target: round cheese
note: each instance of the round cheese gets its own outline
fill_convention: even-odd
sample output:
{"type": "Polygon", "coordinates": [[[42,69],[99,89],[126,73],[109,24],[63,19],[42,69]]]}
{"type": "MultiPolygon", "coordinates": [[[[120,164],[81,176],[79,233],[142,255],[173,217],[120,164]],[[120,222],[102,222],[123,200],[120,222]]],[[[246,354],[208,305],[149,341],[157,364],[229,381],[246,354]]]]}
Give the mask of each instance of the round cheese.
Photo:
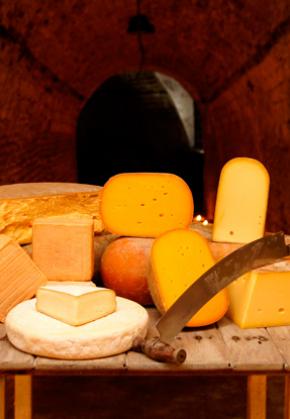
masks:
{"type": "Polygon", "coordinates": [[[147,332],[148,316],[147,311],[140,305],[132,301],[117,296],[117,308],[115,312],[98,320],[79,326],[72,326],[50,317],[37,311],[35,305],[36,299],[25,301],[14,307],[8,314],[5,321],[7,335],[12,344],[20,350],[36,355],[61,359],[88,359],[99,358],[118,354],[130,350],[136,337],[145,337],[147,332]]]}

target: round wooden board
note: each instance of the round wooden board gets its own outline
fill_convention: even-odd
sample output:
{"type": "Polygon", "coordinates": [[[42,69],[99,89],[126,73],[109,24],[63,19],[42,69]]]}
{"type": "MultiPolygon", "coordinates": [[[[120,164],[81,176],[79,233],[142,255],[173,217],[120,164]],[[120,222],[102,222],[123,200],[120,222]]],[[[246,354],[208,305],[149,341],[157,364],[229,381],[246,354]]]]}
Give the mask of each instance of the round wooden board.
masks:
{"type": "Polygon", "coordinates": [[[88,359],[99,358],[118,354],[126,351],[130,349],[136,337],[145,337],[147,332],[148,318],[147,311],[140,305],[132,301],[117,296],[117,309],[114,313],[92,322],[79,326],[72,326],[52,318],[37,311],[35,307],[36,299],[25,301],[14,307],[8,314],[5,322],[7,335],[11,343],[20,350],[36,355],[60,359],[88,359]]]}

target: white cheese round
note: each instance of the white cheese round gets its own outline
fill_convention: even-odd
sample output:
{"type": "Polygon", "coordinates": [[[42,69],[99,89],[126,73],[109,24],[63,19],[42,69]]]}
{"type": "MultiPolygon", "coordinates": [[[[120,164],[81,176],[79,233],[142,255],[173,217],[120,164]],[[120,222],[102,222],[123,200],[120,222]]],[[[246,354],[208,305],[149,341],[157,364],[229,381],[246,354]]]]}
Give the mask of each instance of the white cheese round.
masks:
{"type": "Polygon", "coordinates": [[[132,301],[117,296],[117,308],[115,312],[102,318],[80,326],[72,326],[41,313],[37,311],[35,307],[36,299],[25,301],[14,307],[8,314],[5,322],[7,335],[12,344],[20,350],[36,355],[53,358],[62,359],[88,359],[99,358],[118,354],[126,351],[130,349],[136,337],[145,337],[147,332],[148,320],[148,315],[146,310],[140,305],[132,301]]]}

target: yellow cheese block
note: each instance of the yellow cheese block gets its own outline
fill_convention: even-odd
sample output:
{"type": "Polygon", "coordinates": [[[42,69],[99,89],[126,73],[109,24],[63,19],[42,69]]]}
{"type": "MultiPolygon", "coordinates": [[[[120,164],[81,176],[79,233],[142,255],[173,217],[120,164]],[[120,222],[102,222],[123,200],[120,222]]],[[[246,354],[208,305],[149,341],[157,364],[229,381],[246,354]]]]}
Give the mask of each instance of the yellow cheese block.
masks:
{"type": "Polygon", "coordinates": [[[97,287],[91,282],[69,282],[65,283],[53,282],[49,282],[37,289],[36,302],[36,309],[40,312],[68,324],[74,326],[78,326],[98,319],[112,313],[116,310],[116,296],[113,290],[97,287]]]}
{"type": "Polygon", "coordinates": [[[275,326],[290,325],[290,259],[270,265],[266,267],[255,270],[241,277],[228,286],[230,301],[228,316],[238,325],[242,328],[266,327],[275,326]]]}
{"type": "MultiPolygon", "coordinates": [[[[206,271],[214,265],[215,261],[209,249],[206,239],[196,232],[184,229],[179,229],[164,234],[155,240],[152,248],[151,257],[151,275],[149,275],[149,286],[154,302],[161,313],[166,312],[182,293],[206,271]]],[[[197,312],[186,326],[201,326],[210,324],[220,319],[226,313],[228,306],[228,298],[226,290],[222,290],[197,312]]]]}
{"type": "Polygon", "coordinates": [[[49,280],[64,281],[87,281],[91,280],[94,272],[94,243],[93,220],[91,216],[81,215],[72,217],[60,216],[38,218],[34,220],[33,225],[32,258],[37,265],[45,274],[49,280]]]}
{"type": "Polygon", "coordinates": [[[246,243],[264,236],[264,233],[268,199],[269,185],[269,175],[262,163],[254,159],[241,157],[232,159],[226,163],[221,172],[218,188],[214,219],[213,234],[212,241],[225,242],[246,243]]]}
{"type": "Polygon", "coordinates": [[[19,303],[26,299],[32,298],[35,294],[38,287],[47,281],[46,277],[40,270],[23,249],[14,241],[10,237],[1,234],[0,237],[0,321],[3,322],[9,310],[19,303]]]}
{"type": "Polygon", "coordinates": [[[99,214],[100,198],[99,196],[101,187],[92,185],[87,185],[72,183],[25,183],[0,186],[0,233],[5,233],[21,244],[31,243],[32,237],[32,223],[35,218],[45,216],[77,214],[76,213],[92,215],[94,219],[94,230],[100,233],[103,229],[103,225],[99,214]]]}
{"type": "Polygon", "coordinates": [[[102,191],[101,214],[106,229],[112,233],[129,236],[151,237],[155,237],[167,231],[177,228],[183,228],[189,226],[193,216],[193,199],[192,194],[187,184],[179,177],[173,174],[161,173],[130,173],[126,174],[120,174],[113,177],[105,184],[102,191]]]}

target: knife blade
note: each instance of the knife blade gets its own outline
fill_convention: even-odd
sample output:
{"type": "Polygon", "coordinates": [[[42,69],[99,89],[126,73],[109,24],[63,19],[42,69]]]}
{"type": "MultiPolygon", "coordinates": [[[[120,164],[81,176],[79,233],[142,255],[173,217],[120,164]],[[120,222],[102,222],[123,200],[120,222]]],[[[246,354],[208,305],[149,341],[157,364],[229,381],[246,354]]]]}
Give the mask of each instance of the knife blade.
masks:
{"type": "Polygon", "coordinates": [[[207,271],[185,290],[183,294],[179,297],[162,317],[157,321],[156,326],[160,336],[159,340],[165,343],[169,343],[184,327],[194,314],[198,312],[210,299],[236,279],[242,275],[252,270],[274,262],[290,254],[290,246],[285,244],[284,232],[269,235],[249,243],[236,250],[218,262],[207,271]]]}

